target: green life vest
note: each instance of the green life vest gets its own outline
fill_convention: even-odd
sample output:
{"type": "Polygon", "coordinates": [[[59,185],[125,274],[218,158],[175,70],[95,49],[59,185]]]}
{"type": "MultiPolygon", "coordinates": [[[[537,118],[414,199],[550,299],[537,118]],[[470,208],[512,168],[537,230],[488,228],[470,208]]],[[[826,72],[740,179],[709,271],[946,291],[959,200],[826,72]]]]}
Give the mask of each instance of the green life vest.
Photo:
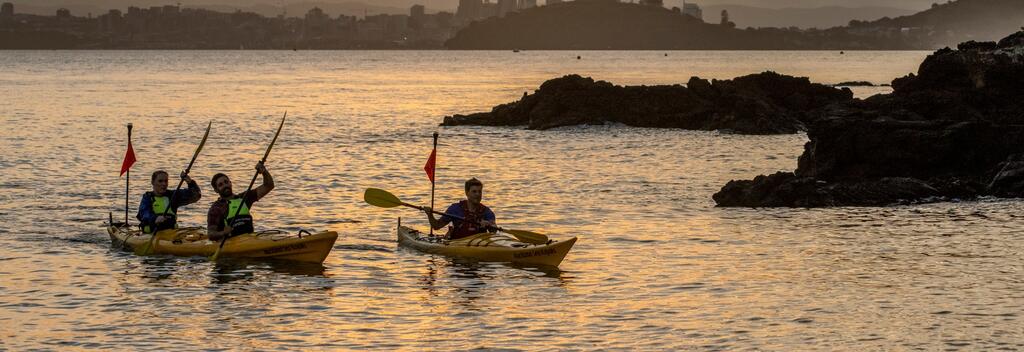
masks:
{"type": "Polygon", "coordinates": [[[154,224],[143,224],[142,229],[144,233],[152,233],[159,230],[177,228],[176,219],[176,212],[174,208],[170,207],[170,196],[157,196],[151,192],[147,194],[153,198],[152,207],[153,212],[158,216],[162,215],[167,217],[167,220],[157,226],[154,232],[154,224]]]}
{"type": "Polygon", "coordinates": [[[224,221],[224,226],[231,226],[233,229],[231,234],[232,236],[254,232],[253,219],[249,212],[249,206],[244,201],[244,197],[235,197],[227,201],[228,207],[228,211],[224,221]]]}

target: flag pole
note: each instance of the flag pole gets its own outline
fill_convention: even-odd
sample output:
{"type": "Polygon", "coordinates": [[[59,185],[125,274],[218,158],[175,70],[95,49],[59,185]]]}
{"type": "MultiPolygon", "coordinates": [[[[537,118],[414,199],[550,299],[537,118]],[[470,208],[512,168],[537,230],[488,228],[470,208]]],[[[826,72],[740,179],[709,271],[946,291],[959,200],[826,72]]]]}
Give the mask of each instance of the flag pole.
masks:
{"type": "MultiPolygon", "coordinates": [[[[128,227],[129,200],[129,192],[130,172],[130,168],[126,171],[125,206],[125,226],[128,227]]],[[[127,123],[128,135],[128,143],[129,149],[131,146],[131,136],[133,127],[132,123],[127,123]]]]}
{"type": "MultiPolygon", "coordinates": [[[[435,177],[432,177],[431,178],[431,195],[430,206],[433,210],[435,203],[434,205],[435,185],[435,177]]],[[[435,156],[435,166],[436,164],[436,153],[438,137],[438,132],[435,131],[433,134],[433,152],[435,156]]],[[[433,225],[430,226],[430,236],[433,236],[433,225]]],[[[435,167],[435,176],[436,176],[436,165],[435,167]]]]}

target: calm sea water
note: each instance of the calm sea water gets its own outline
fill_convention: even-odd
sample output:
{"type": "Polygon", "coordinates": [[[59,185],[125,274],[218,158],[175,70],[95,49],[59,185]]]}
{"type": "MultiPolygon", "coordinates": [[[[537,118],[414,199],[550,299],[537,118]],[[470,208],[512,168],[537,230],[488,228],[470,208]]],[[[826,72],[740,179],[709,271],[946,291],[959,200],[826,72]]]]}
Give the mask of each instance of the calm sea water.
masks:
{"type": "MultiPolygon", "coordinates": [[[[881,83],[915,71],[925,52],[643,52],[145,52],[0,52],[0,301],[0,349],[309,349],[453,350],[476,349],[577,350],[1024,350],[1024,237],[1024,201],[999,200],[874,208],[790,209],[716,209],[710,196],[729,180],[794,169],[806,136],[741,136],[716,133],[603,126],[534,131],[517,128],[435,127],[444,115],[479,111],[516,99],[548,79],[573,72],[621,84],[683,84],[691,75],[723,79],[768,70],[808,77],[823,84],[861,79],[881,83]],[[290,118],[267,164],[279,186],[253,210],[260,228],[337,230],[342,236],[323,266],[257,262],[208,263],[204,258],[141,257],[111,249],[102,224],[109,212],[123,219],[124,179],[118,177],[128,121],[135,124],[133,140],[139,160],[132,172],[131,214],[154,169],[184,169],[208,121],[214,121],[211,137],[191,174],[204,186],[204,200],[182,211],[184,225],[202,224],[213,196],[207,180],[219,171],[245,183],[285,109],[290,118]],[[394,229],[397,220],[423,228],[423,217],[411,210],[374,208],[360,201],[365,187],[385,188],[416,205],[429,203],[429,185],[422,170],[434,131],[439,131],[438,206],[460,199],[463,179],[476,176],[485,182],[485,199],[504,226],[581,238],[558,270],[458,261],[396,247],[394,229]]],[[[883,92],[886,88],[856,89],[858,97],[883,92]]]]}

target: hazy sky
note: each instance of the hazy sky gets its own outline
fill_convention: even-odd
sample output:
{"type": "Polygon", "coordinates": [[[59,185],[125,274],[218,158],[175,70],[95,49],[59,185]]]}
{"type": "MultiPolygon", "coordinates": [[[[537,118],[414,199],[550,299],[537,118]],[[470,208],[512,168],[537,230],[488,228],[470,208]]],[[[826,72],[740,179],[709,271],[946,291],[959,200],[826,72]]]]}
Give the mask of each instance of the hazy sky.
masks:
{"type": "MultiPolygon", "coordinates": [[[[833,6],[857,7],[872,6],[893,7],[913,9],[925,9],[938,0],[901,0],[897,1],[889,0],[694,0],[690,1],[699,5],[744,5],[775,8],[788,7],[810,7],[833,6]]],[[[444,7],[455,8],[459,0],[367,0],[376,3],[393,3],[407,6],[417,2],[433,8],[444,7]]],[[[666,6],[681,6],[684,0],[665,0],[666,6]]],[[[546,0],[538,0],[540,4],[546,0]]],[[[345,0],[332,0],[336,1],[347,1],[345,0]]]]}
{"type": "MultiPolygon", "coordinates": [[[[87,4],[101,7],[108,6],[119,7],[129,4],[144,6],[151,6],[157,4],[169,4],[180,3],[184,5],[212,5],[216,4],[242,6],[258,4],[269,4],[273,5],[288,4],[297,4],[307,2],[340,3],[361,3],[379,6],[388,6],[406,8],[414,4],[421,4],[426,6],[430,9],[443,9],[452,10],[456,8],[459,0],[4,0],[16,3],[41,5],[57,3],[68,4],[87,4]]],[[[893,7],[920,10],[927,9],[935,0],[901,0],[897,1],[889,0],[693,0],[692,2],[703,6],[731,4],[773,8],[794,7],[815,7],[830,6],[861,7],[870,6],[893,7]]],[[[683,0],[664,0],[668,7],[681,6],[683,0]]],[[[540,4],[547,0],[538,0],[540,4]]]]}

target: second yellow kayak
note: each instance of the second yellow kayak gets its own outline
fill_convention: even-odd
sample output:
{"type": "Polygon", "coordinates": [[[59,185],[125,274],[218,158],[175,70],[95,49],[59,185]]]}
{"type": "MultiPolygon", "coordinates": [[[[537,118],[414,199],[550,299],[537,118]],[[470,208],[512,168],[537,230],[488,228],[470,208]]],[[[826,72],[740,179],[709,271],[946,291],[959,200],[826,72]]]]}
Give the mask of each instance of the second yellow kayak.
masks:
{"type": "Polygon", "coordinates": [[[484,233],[457,240],[450,241],[437,236],[431,236],[406,226],[398,226],[397,231],[398,242],[402,245],[428,253],[467,258],[483,262],[507,262],[534,265],[558,266],[570,250],[576,241],[576,237],[560,241],[551,241],[545,244],[531,244],[518,241],[513,237],[502,234],[484,233]]]}

